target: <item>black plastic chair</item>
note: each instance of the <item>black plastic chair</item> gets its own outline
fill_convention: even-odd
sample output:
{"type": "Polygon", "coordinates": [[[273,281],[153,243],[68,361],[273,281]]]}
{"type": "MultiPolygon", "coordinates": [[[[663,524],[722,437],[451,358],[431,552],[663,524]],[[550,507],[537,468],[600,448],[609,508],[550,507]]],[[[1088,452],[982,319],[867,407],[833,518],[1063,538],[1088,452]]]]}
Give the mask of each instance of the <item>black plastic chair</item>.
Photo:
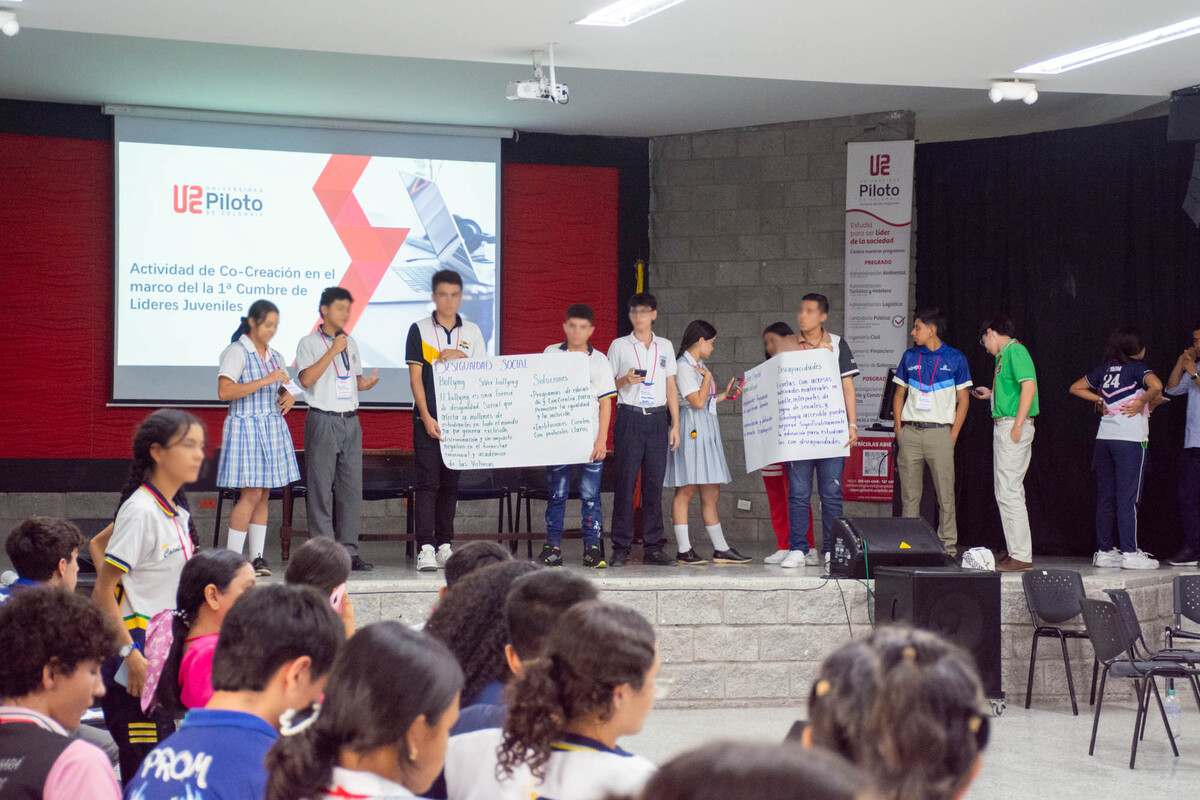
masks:
{"type": "Polygon", "coordinates": [[[1194,640],[1200,640],[1200,633],[1182,629],[1182,623],[1185,618],[1196,624],[1200,624],[1200,575],[1175,576],[1173,580],[1173,623],[1166,628],[1169,648],[1173,647],[1175,638],[1194,640]]]}
{"type": "MultiPolygon", "coordinates": [[[[1081,575],[1076,571],[1037,569],[1022,573],[1022,583],[1027,604],[1034,626],[1025,704],[1026,709],[1031,707],[1032,688],[1039,638],[1056,638],[1060,642],[1073,714],[1077,716],[1078,711],[1071,667],[1066,643],[1067,639],[1088,639],[1087,631],[1076,628],[1065,628],[1060,625],[1080,615],[1080,602],[1085,596],[1081,575]]],[[[1094,704],[1098,667],[1098,662],[1094,661],[1089,699],[1089,704],[1094,704]]]]}
{"type": "Polygon", "coordinates": [[[1099,692],[1095,706],[1092,734],[1088,753],[1093,756],[1107,680],[1108,676],[1133,680],[1138,704],[1132,739],[1129,767],[1134,769],[1139,738],[1144,735],[1144,721],[1149,712],[1150,693],[1154,695],[1175,757],[1179,754],[1156,683],[1156,677],[1191,679],[1197,675],[1196,671],[1177,663],[1137,659],[1134,649],[1138,638],[1124,621],[1116,605],[1110,602],[1084,598],[1080,603],[1087,632],[1097,658],[1104,665],[1100,675],[1099,692]]]}
{"type": "Polygon", "coordinates": [[[512,495],[515,489],[512,484],[519,479],[519,475],[507,470],[468,470],[462,472],[459,479],[458,494],[458,501],[498,500],[497,542],[508,541],[511,552],[515,555],[518,548],[518,542],[514,535],[514,528],[512,495]]]}

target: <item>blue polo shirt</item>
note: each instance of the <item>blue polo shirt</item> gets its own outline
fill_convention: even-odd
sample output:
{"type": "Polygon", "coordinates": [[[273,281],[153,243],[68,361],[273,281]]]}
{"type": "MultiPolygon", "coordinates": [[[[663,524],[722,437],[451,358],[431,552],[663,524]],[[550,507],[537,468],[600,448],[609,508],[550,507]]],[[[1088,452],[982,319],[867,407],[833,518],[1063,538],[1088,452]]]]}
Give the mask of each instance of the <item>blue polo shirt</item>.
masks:
{"type": "Polygon", "coordinates": [[[894,383],[906,387],[907,391],[901,413],[903,422],[920,422],[952,425],[956,417],[957,392],[972,386],[971,372],[963,353],[943,342],[937,350],[932,351],[923,346],[909,347],[902,356],[893,379],[894,383]]]}
{"type": "Polygon", "coordinates": [[[265,796],[267,775],[263,760],[278,736],[275,729],[261,718],[244,712],[221,710],[196,709],[188,712],[180,728],[147,755],[134,778],[126,785],[125,800],[175,800],[179,798],[203,798],[209,800],[259,799],[265,796]]]}
{"type": "Polygon", "coordinates": [[[38,586],[40,582],[21,577],[18,577],[14,582],[6,586],[0,588],[0,604],[4,603],[11,597],[13,593],[23,589],[38,586]]]}

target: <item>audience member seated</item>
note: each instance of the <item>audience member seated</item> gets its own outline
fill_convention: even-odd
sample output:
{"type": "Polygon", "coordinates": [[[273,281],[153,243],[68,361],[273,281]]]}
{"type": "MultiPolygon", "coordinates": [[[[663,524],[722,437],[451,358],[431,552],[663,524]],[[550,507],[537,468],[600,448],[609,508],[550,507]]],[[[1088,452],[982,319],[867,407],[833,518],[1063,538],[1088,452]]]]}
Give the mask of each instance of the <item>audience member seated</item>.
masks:
{"type": "Polygon", "coordinates": [[[285,580],[289,585],[305,585],[314,587],[330,600],[331,605],[342,619],[346,637],[352,636],[355,630],[354,610],[346,585],[352,569],[352,560],[346,548],[334,539],[327,537],[312,537],[293,553],[286,569],[285,580]]]}
{"type": "Polygon", "coordinates": [[[77,558],[85,540],[77,526],[64,519],[37,516],[27,519],[11,531],[5,545],[7,554],[18,576],[15,582],[0,588],[0,603],[5,602],[13,593],[27,587],[43,584],[74,591],[79,569],[77,558]]]}
{"type": "Polygon", "coordinates": [[[490,565],[471,573],[454,584],[434,610],[426,624],[425,631],[444,642],[460,664],[464,674],[462,706],[466,708],[479,703],[493,705],[500,703],[511,672],[504,653],[507,636],[504,618],[505,600],[515,580],[540,568],[529,562],[509,561],[490,565]]]}
{"type": "Polygon", "coordinates": [[[824,800],[878,800],[878,795],[863,772],[836,754],[819,749],[806,750],[792,743],[774,744],[731,741],[716,741],[679,755],[662,766],[649,781],[640,795],[609,800],[824,800]]]}
{"type": "Polygon", "coordinates": [[[440,641],[393,620],[365,626],[347,642],[334,665],[321,706],[315,714],[299,722],[292,721],[266,759],[270,775],[266,800],[345,800],[402,799],[423,795],[443,767],[450,727],[457,718],[463,675],[450,652],[440,641]]]}
{"type": "Polygon", "coordinates": [[[149,623],[146,636],[147,676],[142,695],[142,707],[145,712],[156,702],[174,714],[181,715],[187,709],[205,707],[212,694],[212,664],[222,623],[228,612],[245,591],[255,584],[255,569],[239,554],[225,548],[199,552],[187,561],[182,571],[174,609],[161,612],[149,623]]]}
{"type": "Polygon", "coordinates": [[[946,800],[963,797],[981,768],[981,754],[987,743],[990,724],[981,683],[969,654],[935,634],[903,627],[878,628],[863,639],[845,644],[824,660],[811,690],[808,707],[810,722],[804,733],[804,744],[827,748],[851,760],[870,774],[884,797],[893,800],[946,800]]]}
{"type": "Polygon", "coordinates": [[[445,773],[450,800],[548,798],[578,800],[601,800],[610,794],[636,794],[655,770],[652,762],[618,748],[618,739],[639,732],[654,702],[659,664],[653,628],[638,612],[627,607],[595,600],[576,604],[564,612],[548,638],[542,656],[525,665],[508,693],[508,713],[503,730],[486,729],[451,738],[445,773]]]}
{"type": "Polygon", "coordinates": [[[67,735],[79,726],[81,716],[105,690],[100,674],[100,662],[117,651],[116,631],[90,601],[57,587],[38,587],[22,590],[0,608],[0,732],[0,797],[54,800],[115,800],[121,796],[110,761],[98,747],[67,735]]]}
{"type": "Polygon", "coordinates": [[[448,589],[464,577],[489,565],[511,561],[512,556],[508,548],[496,542],[488,541],[472,541],[455,550],[444,569],[445,586],[439,590],[439,597],[443,596],[448,589]]]}
{"type": "Polygon", "coordinates": [[[248,589],[225,617],[212,665],[213,695],[205,708],[189,711],[179,729],[148,754],[126,789],[129,800],[173,800],[177,798],[263,798],[267,786],[266,755],[277,738],[277,730],[296,709],[308,709],[318,701],[344,636],[343,626],[330,607],[327,598],[308,587],[273,585],[248,589]]]}

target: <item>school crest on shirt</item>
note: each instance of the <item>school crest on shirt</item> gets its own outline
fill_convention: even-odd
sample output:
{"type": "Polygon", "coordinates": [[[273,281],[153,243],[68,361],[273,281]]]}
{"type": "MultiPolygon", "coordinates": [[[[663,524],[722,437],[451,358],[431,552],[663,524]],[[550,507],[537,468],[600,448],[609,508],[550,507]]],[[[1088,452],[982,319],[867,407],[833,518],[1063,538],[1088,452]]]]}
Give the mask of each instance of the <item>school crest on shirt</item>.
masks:
{"type": "Polygon", "coordinates": [[[666,368],[667,364],[667,360],[666,356],[659,356],[659,368],[666,368]]]}

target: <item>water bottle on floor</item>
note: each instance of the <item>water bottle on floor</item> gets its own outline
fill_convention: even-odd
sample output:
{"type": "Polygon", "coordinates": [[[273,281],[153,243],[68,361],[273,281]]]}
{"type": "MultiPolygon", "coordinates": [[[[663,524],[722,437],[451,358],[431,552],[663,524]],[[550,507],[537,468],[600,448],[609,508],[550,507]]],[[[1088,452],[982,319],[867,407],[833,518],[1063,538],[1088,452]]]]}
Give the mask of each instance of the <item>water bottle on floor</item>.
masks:
{"type": "Polygon", "coordinates": [[[1164,703],[1164,708],[1169,726],[1173,736],[1178,740],[1181,735],[1181,721],[1182,713],[1180,703],[1174,688],[1168,688],[1164,703]]]}

